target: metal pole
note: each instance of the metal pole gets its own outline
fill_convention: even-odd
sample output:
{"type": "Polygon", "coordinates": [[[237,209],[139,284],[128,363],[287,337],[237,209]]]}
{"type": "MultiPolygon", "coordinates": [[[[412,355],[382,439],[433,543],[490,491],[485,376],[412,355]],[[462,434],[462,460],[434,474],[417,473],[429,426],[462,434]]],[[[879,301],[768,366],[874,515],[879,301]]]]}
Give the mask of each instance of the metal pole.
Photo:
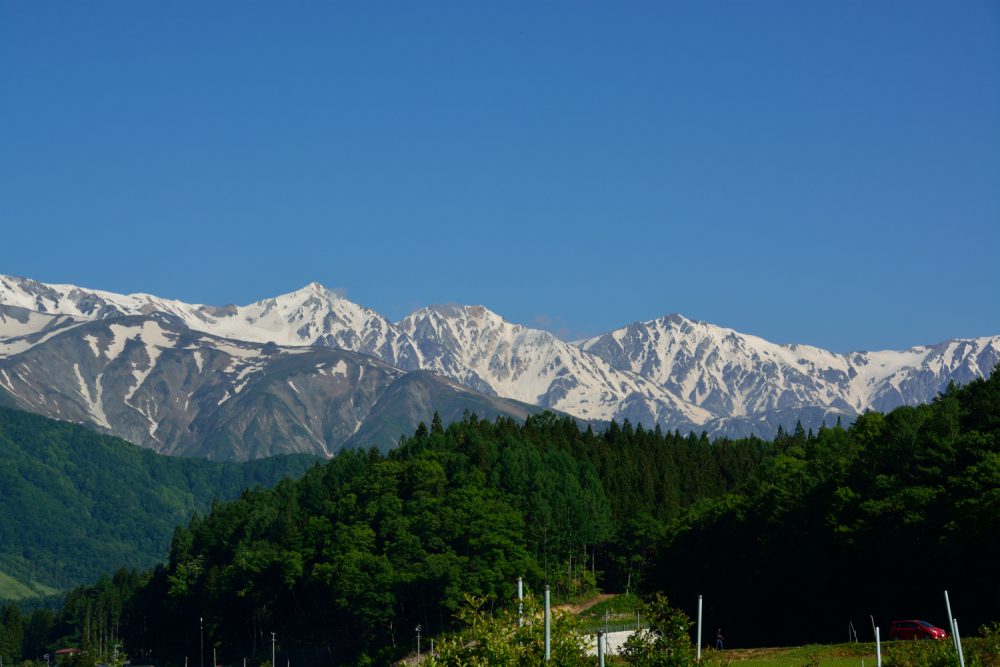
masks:
{"type": "Polygon", "coordinates": [[[544,594],[544,658],[545,662],[549,662],[551,658],[551,620],[550,597],[550,586],[546,584],[544,594]]]}
{"type": "Polygon", "coordinates": [[[216,654],[216,650],[213,646],[213,667],[217,667],[218,664],[216,654]]]}
{"type": "Polygon", "coordinates": [[[276,633],[271,631],[272,637],[272,656],[271,667],[275,667],[275,649],[276,633]]]}
{"type": "Polygon", "coordinates": [[[948,592],[946,589],[944,595],[946,606],[948,620],[953,642],[953,646],[954,646],[957,654],[960,650],[956,635],[954,618],[952,614],[948,592]]]}
{"type": "Polygon", "coordinates": [[[875,629],[876,651],[877,663],[877,667],[881,667],[882,663],[880,643],[880,634],[879,629],[877,626],[875,629]]]}
{"type": "Polygon", "coordinates": [[[702,626],[703,596],[699,594],[698,599],[697,628],[697,661],[700,662],[702,649],[702,626]]]}
{"type": "Polygon", "coordinates": [[[960,667],[965,667],[964,658],[964,654],[961,643],[959,632],[957,619],[953,619],[953,624],[955,635],[956,643],[958,647],[958,655],[959,659],[960,667]]]}
{"type": "Polygon", "coordinates": [[[204,654],[204,647],[203,624],[203,617],[199,617],[200,631],[200,667],[204,667],[204,660],[203,662],[204,654]]]}
{"type": "Polygon", "coordinates": [[[604,632],[598,631],[597,635],[598,667],[605,667],[605,646],[606,636],[604,632]]]}
{"type": "Polygon", "coordinates": [[[518,576],[518,581],[517,588],[519,605],[518,606],[518,623],[519,627],[523,625],[523,578],[518,576]]]}

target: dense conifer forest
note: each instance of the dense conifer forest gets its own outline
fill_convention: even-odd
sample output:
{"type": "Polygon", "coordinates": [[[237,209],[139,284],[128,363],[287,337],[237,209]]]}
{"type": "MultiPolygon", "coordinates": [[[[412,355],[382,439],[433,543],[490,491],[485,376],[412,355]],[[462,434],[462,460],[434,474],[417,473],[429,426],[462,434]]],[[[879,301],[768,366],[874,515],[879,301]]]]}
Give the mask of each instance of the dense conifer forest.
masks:
{"type": "Polygon", "coordinates": [[[375,450],[347,452],[271,489],[252,489],[175,529],[167,563],[145,573],[121,571],[92,587],[73,590],[59,612],[2,609],[0,647],[6,660],[30,659],[61,642],[86,647],[92,656],[120,641],[134,661],[198,665],[216,650],[221,665],[270,661],[273,631],[278,658],[298,663],[385,664],[413,649],[417,624],[427,638],[451,630],[466,594],[485,596],[499,605],[511,600],[518,575],[536,592],[547,582],[562,600],[602,590],[661,592],[691,613],[699,593],[706,598],[706,622],[725,626],[732,645],[755,645],[846,640],[849,620],[863,634],[870,614],[884,627],[894,618],[929,616],[943,623],[943,589],[950,590],[956,613],[969,631],[1000,616],[1000,372],[961,388],[951,387],[931,404],[863,415],[848,429],[835,424],[812,433],[797,427],[768,443],[754,438],[730,442],[615,423],[599,434],[551,413],[529,418],[523,425],[509,419],[482,420],[471,414],[446,427],[436,418],[384,456],[375,450]]]}

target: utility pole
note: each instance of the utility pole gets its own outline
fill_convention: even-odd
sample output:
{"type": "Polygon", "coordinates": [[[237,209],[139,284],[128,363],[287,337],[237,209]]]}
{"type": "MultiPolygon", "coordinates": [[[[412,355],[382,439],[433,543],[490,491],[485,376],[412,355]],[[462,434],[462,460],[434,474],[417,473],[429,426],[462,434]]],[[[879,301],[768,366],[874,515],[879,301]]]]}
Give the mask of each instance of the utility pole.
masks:
{"type": "Polygon", "coordinates": [[[272,639],[272,659],[271,663],[272,667],[275,667],[275,649],[276,633],[271,631],[272,639]]]}

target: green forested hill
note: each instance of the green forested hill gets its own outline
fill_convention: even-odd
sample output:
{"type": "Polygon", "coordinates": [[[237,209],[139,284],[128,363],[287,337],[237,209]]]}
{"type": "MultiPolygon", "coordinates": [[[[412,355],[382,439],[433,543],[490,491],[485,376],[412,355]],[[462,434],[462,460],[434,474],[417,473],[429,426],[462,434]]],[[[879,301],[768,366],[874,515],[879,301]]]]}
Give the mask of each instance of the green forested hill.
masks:
{"type": "Polygon", "coordinates": [[[213,499],[235,498],[245,487],[270,486],[286,475],[301,475],[315,460],[310,457],[279,457],[242,464],[220,463],[162,456],[113,437],[104,436],[77,425],[0,407],[0,598],[24,598],[95,580],[99,575],[122,566],[148,567],[165,558],[175,525],[186,523],[196,510],[207,511],[213,499]]]}
{"type": "MultiPolygon", "coordinates": [[[[437,418],[384,457],[377,451],[347,451],[295,481],[282,482],[273,489],[246,493],[236,502],[222,503],[175,534],[169,564],[156,570],[129,598],[120,627],[133,656],[147,653],[179,663],[199,650],[190,620],[204,617],[206,637],[226,656],[249,656],[255,663],[270,655],[270,632],[278,633],[281,652],[293,662],[386,663],[408,649],[417,623],[431,636],[453,626],[453,615],[467,593],[510,599],[518,575],[537,593],[546,580],[559,598],[593,591],[594,576],[634,587],[649,547],[671,519],[692,503],[737,488],[765,454],[760,442],[722,443],[614,424],[603,434],[581,431],[574,420],[547,413],[529,417],[523,425],[507,417],[487,421],[470,414],[445,428],[437,418]]],[[[100,623],[113,624],[117,621],[102,611],[100,623]]]]}
{"type": "Polygon", "coordinates": [[[978,379],[961,388],[951,387],[930,404],[862,415],[849,429],[827,428],[814,435],[799,431],[780,435],[773,443],[774,456],[766,461],[743,491],[703,502],[676,524],[652,557],[657,566],[648,585],[693,608],[698,594],[705,595],[709,625],[724,627],[735,646],[846,640],[849,621],[863,639],[872,640],[871,617],[885,629],[893,619],[924,618],[947,628],[943,591],[948,589],[955,614],[970,637],[984,623],[1000,619],[1000,371],[995,370],[989,379],[978,379]]]}
{"type": "Polygon", "coordinates": [[[168,562],[144,574],[121,572],[91,588],[73,591],[49,631],[25,632],[18,657],[31,657],[29,646],[52,646],[53,636],[93,647],[113,628],[132,656],[180,666],[188,657],[197,665],[215,648],[229,663],[245,657],[252,666],[269,660],[273,632],[280,664],[387,664],[415,647],[413,630],[419,623],[426,637],[454,628],[454,613],[466,595],[491,595],[497,604],[510,603],[518,575],[536,592],[548,582],[557,598],[636,586],[644,593],[667,592],[674,604],[693,610],[699,593],[705,596],[705,624],[723,628],[730,645],[746,646],[844,640],[851,622],[864,640],[871,616],[885,629],[894,618],[924,617],[944,625],[942,590],[948,589],[967,634],[1000,615],[1000,372],[946,392],[930,404],[865,415],[847,430],[837,425],[807,433],[800,426],[771,440],[718,441],[613,423],[600,434],[547,412],[520,423],[505,417],[485,421],[471,414],[445,428],[437,418],[389,453],[349,451],[273,488],[248,491],[175,530],[168,562]],[[199,619],[204,618],[206,649],[199,657],[199,619]]]}

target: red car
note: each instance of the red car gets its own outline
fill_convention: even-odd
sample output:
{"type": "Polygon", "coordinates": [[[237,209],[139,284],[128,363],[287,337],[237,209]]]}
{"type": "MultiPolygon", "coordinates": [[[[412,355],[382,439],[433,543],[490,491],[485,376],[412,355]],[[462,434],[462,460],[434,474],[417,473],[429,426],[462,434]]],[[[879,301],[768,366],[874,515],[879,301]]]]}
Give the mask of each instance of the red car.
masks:
{"type": "Polygon", "coordinates": [[[931,639],[939,640],[948,638],[948,633],[944,630],[922,620],[901,620],[899,621],[893,621],[890,629],[889,636],[890,640],[931,639]]]}

